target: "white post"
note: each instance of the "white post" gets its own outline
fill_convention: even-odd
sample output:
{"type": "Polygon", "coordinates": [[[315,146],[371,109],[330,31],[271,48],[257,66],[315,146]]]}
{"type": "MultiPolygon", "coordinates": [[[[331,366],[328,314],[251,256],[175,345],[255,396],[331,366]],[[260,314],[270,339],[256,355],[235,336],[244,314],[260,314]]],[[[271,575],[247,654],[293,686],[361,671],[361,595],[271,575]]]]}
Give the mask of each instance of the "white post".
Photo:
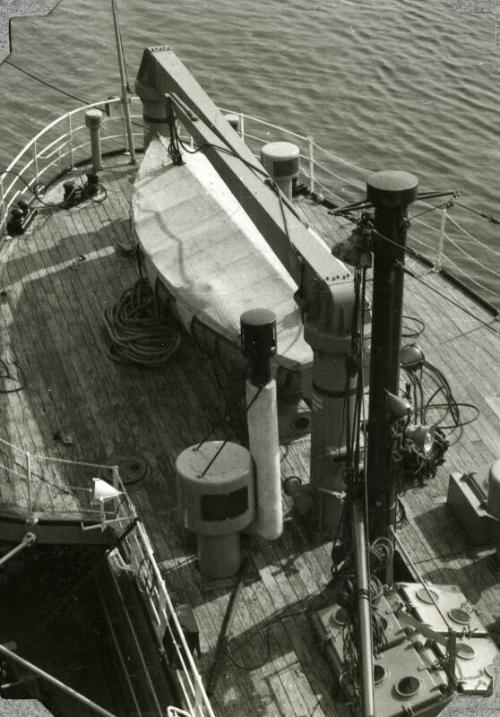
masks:
{"type": "Polygon", "coordinates": [[[74,169],[73,143],[72,117],[70,113],[68,116],[68,124],[69,146],[69,155],[70,169],[74,169]]]}
{"type": "Polygon", "coordinates": [[[241,139],[244,141],[245,139],[245,119],[244,114],[240,112],[239,115],[239,126],[241,139]]]}
{"type": "Polygon", "coordinates": [[[119,470],[119,466],[113,466],[111,470],[112,470],[112,475],[113,485],[116,489],[121,490],[122,486],[121,485],[119,470]]]}
{"type": "Polygon", "coordinates": [[[39,172],[38,171],[38,158],[37,147],[37,143],[36,138],[33,145],[33,155],[35,171],[35,188],[38,189],[39,172]]]}
{"type": "Polygon", "coordinates": [[[4,193],[3,181],[3,177],[0,177],[0,207],[1,211],[0,224],[0,235],[3,227],[6,226],[7,216],[7,210],[4,193]]]}
{"type": "Polygon", "coordinates": [[[439,272],[442,267],[442,263],[443,251],[445,236],[445,231],[447,216],[447,208],[445,207],[442,211],[441,216],[440,233],[437,252],[437,256],[433,269],[434,271],[439,272]]]}
{"type": "Polygon", "coordinates": [[[31,517],[32,511],[32,507],[31,474],[31,457],[29,452],[26,452],[26,468],[28,480],[28,511],[31,517]]]}
{"type": "Polygon", "coordinates": [[[195,707],[196,717],[204,717],[205,712],[204,707],[204,701],[202,693],[200,687],[200,683],[198,679],[196,679],[196,675],[194,675],[194,681],[195,693],[194,697],[195,701],[195,707]]]}
{"type": "Polygon", "coordinates": [[[315,189],[314,164],[314,151],[313,138],[310,136],[307,137],[308,145],[309,171],[309,189],[312,194],[315,189]]]}

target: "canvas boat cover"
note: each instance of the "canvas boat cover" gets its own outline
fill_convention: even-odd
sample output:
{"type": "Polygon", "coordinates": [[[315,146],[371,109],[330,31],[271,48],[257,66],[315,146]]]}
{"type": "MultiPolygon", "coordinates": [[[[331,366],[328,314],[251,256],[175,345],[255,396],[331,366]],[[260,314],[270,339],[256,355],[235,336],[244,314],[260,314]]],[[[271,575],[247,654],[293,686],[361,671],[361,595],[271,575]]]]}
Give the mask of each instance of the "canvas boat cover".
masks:
{"type": "Polygon", "coordinates": [[[277,316],[278,364],[291,368],[311,366],[312,351],[304,339],[300,311],[293,298],[297,285],[269,247],[262,235],[202,152],[193,154],[183,153],[184,165],[174,166],[169,156],[167,141],[158,137],[150,143],[136,179],[132,206],[134,229],[145,254],[147,271],[158,277],[175,298],[178,312],[188,331],[194,316],[212,330],[234,342],[239,343],[240,315],[250,308],[265,308],[273,311],[277,316]]]}

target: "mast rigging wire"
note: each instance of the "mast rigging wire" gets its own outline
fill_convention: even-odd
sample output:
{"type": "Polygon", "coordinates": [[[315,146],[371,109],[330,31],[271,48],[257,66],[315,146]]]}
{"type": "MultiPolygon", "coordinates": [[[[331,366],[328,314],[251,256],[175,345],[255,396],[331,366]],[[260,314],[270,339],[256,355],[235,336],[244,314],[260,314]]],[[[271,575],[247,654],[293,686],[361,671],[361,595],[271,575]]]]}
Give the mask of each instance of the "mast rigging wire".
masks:
{"type": "Polygon", "coordinates": [[[500,336],[500,332],[490,324],[497,319],[495,317],[489,322],[479,318],[471,311],[446,295],[436,288],[425,282],[414,272],[404,265],[400,264],[401,269],[411,277],[436,294],[454,306],[473,319],[481,325],[489,330],[497,336],[500,336]]]}
{"type": "MultiPolygon", "coordinates": [[[[491,323],[481,319],[465,307],[449,297],[437,289],[425,282],[411,270],[399,261],[395,261],[396,265],[400,267],[403,271],[426,287],[457,308],[472,318],[477,322],[494,333],[495,335],[500,336],[500,332],[491,325],[491,323]]],[[[404,253],[417,260],[419,259],[419,254],[409,247],[402,247],[388,237],[373,229],[374,234],[379,238],[396,247],[403,250],[404,253]]]]}
{"type": "Polygon", "coordinates": [[[455,201],[456,204],[466,210],[487,220],[491,223],[500,224],[500,220],[495,217],[491,215],[488,215],[484,213],[474,209],[456,200],[455,201]]]}
{"type": "Polygon", "coordinates": [[[84,105],[91,104],[90,101],[81,98],[69,92],[58,87],[50,82],[31,72],[23,68],[16,64],[10,59],[6,59],[4,63],[11,66],[20,72],[46,86],[53,90],[62,94],[84,105]]]}

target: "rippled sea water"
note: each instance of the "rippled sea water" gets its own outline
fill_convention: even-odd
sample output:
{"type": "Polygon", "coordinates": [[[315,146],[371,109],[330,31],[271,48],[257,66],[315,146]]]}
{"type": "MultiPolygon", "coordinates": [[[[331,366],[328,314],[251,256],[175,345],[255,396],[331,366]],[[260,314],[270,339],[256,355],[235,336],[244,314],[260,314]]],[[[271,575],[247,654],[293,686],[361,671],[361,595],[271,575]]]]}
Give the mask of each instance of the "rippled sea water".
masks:
{"type": "MultiPolygon", "coordinates": [[[[120,14],[129,75],[133,80],[145,45],[170,44],[217,103],[237,108],[312,136],[323,146],[370,169],[399,168],[417,173],[423,190],[460,188],[463,202],[480,211],[500,217],[498,174],[500,154],[500,56],[495,50],[493,16],[457,14],[445,0],[416,3],[412,0],[177,0],[120,0],[120,14]]],[[[49,17],[14,22],[12,61],[84,100],[118,93],[119,85],[110,3],[105,0],[63,0],[49,17]]],[[[0,164],[4,166],[31,135],[59,113],[76,105],[73,101],[4,64],[0,68],[1,107],[0,164]]],[[[478,218],[475,233],[500,253],[500,228],[478,218]]],[[[484,256],[500,270],[500,258],[489,252],[484,256]]],[[[484,277],[497,291],[499,282],[492,275],[484,277]]],[[[478,278],[484,273],[476,266],[478,278]]]]}

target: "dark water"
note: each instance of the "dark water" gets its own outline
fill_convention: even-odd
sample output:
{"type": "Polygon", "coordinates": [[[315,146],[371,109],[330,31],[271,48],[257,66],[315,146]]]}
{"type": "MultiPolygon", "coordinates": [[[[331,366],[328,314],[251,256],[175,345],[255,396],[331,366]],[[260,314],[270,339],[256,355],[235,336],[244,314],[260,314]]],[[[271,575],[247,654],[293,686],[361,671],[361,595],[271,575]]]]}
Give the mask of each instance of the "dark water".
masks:
{"type": "MultiPolygon", "coordinates": [[[[237,108],[314,137],[321,145],[372,170],[387,168],[407,169],[419,175],[422,190],[460,189],[463,203],[489,215],[500,216],[497,175],[500,155],[498,130],[500,73],[500,57],[495,50],[494,23],[491,15],[467,15],[455,13],[446,0],[418,3],[408,0],[335,0],[312,2],[293,0],[188,0],[169,2],[155,0],[121,1],[119,5],[129,74],[133,80],[145,45],[170,43],[217,103],[237,108]]],[[[116,93],[119,88],[110,3],[100,0],[63,0],[50,17],[14,22],[12,61],[84,100],[116,93]]],[[[0,164],[5,165],[28,137],[63,110],[75,107],[72,101],[5,64],[0,67],[1,107],[0,164]]],[[[499,276],[475,264],[468,268],[493,291],[498,291],[500,272],[499,227],[468,213],[468,227],[489,249],[475,248],[484,264],[499,276]]]]}

